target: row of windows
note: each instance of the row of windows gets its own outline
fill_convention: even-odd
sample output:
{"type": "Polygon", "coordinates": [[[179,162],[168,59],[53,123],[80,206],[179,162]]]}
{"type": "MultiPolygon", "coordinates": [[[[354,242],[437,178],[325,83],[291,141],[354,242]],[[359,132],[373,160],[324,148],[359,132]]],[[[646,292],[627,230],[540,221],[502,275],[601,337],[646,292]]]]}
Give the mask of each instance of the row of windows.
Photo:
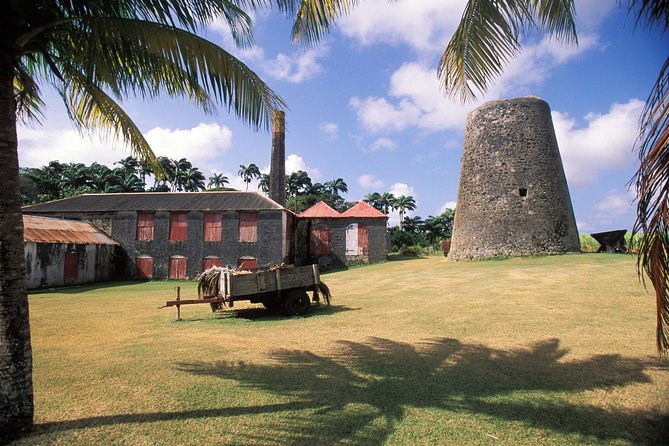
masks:
{"type": "MultiPolygon", "coordinates": [[[[239,212],[239,221],[238,240],[241,242],[256,242],[258,237],[257,230],[258,212],[239,212]]],[[[169,241],[183,241],[187,240],[188,225],[187,212],[170,212],[169,241]]],[[[204,213],[203,227],[204,241],[221,241],[222,235],[222,213],[204,213]]],[[[154,228],[155,214],[151,212],[138,212],[137,217],[137,235],[135,239],[149,241],[154,239],[154,228]]]]}
{"type": "MultiPolygon", "coordinates": [[[[168,269],[168,279],[187,279],[187,258],[182,256],[173,256],[169,258],[168,269]]],[[[151,279],[153,276],[153,258],[149,256],[140,256],[135,259],[136,271],[136,279],[151,279]]],[[[206,256],[202,262],[202,272],[214,266],[221,267],[221,261],[220,257],[212,256],[206,256]]],[[[245,256],[238,259],[238,267],[242,269],[251,269],[257,267],[257,260],[252,257],[245,256]]]]}

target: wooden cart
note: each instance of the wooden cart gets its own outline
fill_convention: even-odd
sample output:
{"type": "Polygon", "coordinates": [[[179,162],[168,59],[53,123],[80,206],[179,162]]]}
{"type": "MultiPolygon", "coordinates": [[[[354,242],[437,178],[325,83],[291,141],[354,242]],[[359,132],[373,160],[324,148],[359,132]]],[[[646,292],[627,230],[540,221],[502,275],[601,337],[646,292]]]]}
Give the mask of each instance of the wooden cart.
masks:
{"type": "Polygon", "coordinates": [[[199,299],[187,300],[180,299],[180,291],[177,289],[177,300],[168,301],[165,306],[177,306],[177,319],[180,318],[180,305],[210,303],[213,307],[224,305],[232,307],[236,301],[248,300],[252,303],[262,303],[266,308],[274,310],[283,309],[287,315],[303,314],[309,311],[311,304],[311,299],[307,293],[312,290],[314,301],[319,301],[319,292],[323,294],[329,304],[329,292],[326,286],[321,282],[318,264],[299,267],[286,266],[254,271],[233,271],[220,268],[214,268],[204,273],[200,279],[200,290],[209,291],[199,299]],[[203,286],[204,276],[209,278],[207,286],[203,286]]]}

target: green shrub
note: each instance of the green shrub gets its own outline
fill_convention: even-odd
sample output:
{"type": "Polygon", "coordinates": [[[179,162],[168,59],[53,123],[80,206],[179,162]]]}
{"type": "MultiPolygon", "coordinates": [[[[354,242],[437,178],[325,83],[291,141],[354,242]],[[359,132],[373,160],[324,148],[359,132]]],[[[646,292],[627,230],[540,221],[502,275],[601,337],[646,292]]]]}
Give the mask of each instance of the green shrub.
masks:
{"type": "Polygon", "coordinates": [[[400,248],[399,252],[401,255],[408,256],[420,257],[423,253],[423,249],[419,246],[414,245],[410,246],[402,245],[400,248]]]}
{"type": "Polygon", "coordinates": [[[580,234],[580,246],[582,252],[597,252],[601,246],[599,242],[598,242],[589,234],[580,234]]]}

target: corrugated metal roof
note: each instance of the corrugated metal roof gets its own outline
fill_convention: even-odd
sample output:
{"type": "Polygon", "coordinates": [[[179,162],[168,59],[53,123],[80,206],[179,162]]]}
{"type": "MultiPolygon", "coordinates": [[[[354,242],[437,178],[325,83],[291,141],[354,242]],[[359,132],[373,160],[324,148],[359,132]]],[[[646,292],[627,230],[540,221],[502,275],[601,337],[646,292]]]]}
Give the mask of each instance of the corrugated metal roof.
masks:
{"type": "Polygon", "coordinates": [[[303,218],[338,218],[342,215],[339,213],[323,201],[319,201],[318,203],[299,214],[298,213],[298,217],[303,218]]]}
{"type": "Polygon", "coordinates": [[[106,244],[117,245],[118,243],[113,240],[90,224],[86,222],[25,215],[23,216],[24,228],[24,242],[47,243],[80,244],[106,244]]]}
{"type": "Polygon", "coordinates": [[[148,211],[188,211],[192,210],[207,211],[246,210],[280,210],[284,208],[269,198],[257,192],[218,191],[216,192],[205,192],[171,193],[167,192],[143,193],[87,194],[23,207],[23,211],[27,213],[79,212],[148,211]]]}
{"type": "Polygon", "coordinates": [[[384,214],[377,209],[367,203],[363,201],[359,201],[358,203],[340,215],[344,218],[388,218],[388,216],[384,214]]]}

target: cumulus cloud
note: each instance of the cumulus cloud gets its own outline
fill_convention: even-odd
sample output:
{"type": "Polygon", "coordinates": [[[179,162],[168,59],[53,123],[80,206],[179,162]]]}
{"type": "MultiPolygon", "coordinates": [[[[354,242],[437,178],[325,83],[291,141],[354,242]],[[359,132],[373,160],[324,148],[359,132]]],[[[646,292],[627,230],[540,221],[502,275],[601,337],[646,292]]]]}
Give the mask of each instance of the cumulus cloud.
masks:
{"type": "MultiPolygon", "coordinates": [[[[107,142],[94,132],[91,136],[85,136],[71,129],[34,129],[19,127],[19,154],[22,167],[38,167],[56,159],[62,162],[79,162],[87,164],[95,162],[111,166],[115,162],[130,155],[130,150],[115,150],[123,147],[119,145],[107,142]]],[[[196,167],[203,168],[232,147],[232,131],[228,128],[215,123],[201,123],[190,129],[169,129],[157,127],[148,131],[144,135],[157,156],[166,156],[174,159],[187,158],[196,167]]]]}
{"type": "Polygon", "coordinates": [[[317,168],[312,167],[308,166],[302,157],[298,155],[294,154],[290,154],[286,159],[285,168],[287,174],[293,173],[301,170],[306,172],[312,180],[319,180],[321,177],[321,171],[317,168]]]}
{"type": "Polygon", "coordinates": [[[567,178],[571,185],[585,185],[593,182],[602,171],[624,167],[634,163],[634,155],[632,150],[638,131],[638,120],[644,104],[641,100],[633,99],[624,104],[613,104],[607,114],[599,114],[591,113],[585,116],[586,126],[581,128],[577,126],[576,120],[568,115],[556,111],[552,113],[555,130],[567,178]]]}
{"type": "Polygon", "coordinates": [[[437,213],[438,214],[439,214],[443,213],[446,209],[450,209],[452,210],[456,208],[456,201],[447,201],[440,207],[437,213]]]}
{"type": "Polygon", "coordinates": [[[391,139],[383,137],[375,140],[372,144],[370,148],[370,152],[376,152],[384,150],[392,151],[397,148],[397,143],[391,139]]]}
{"type": "Polygon", "coordinates": [[[405,183],[398,182],[393,184],[390,188],[389,192],[393,194],[396,198],[403,195],[406,196],[412,196],[416,199],[415,192],[415,188],[405,183]]]}
{"type": "Polygon", "coordinates": [[[326,57],[329,52],[326,45],[322,44],[320,46],[306,50],[307,51],[296,52],[291,55],[280,53],[272,60],[263,60],[261,64],[262,70],[275,79],[287,81],[291,83],[300,83],[315,76],[324,71],[323,66],[319,63],[319,59],[326,57]]]}
{"type": "Polygon", "coordinates": [[[335,123],[324,123],[320,125],[320,131],[324,136],[326,140],[331,141],[336,140],[338,137],[339,126],[335,123]]]}
{"type": "Polygon", "coordinates": [[[378,43],[385,43],[395,45],[403,44],[417,51],[433,51],[443,49],[458,23],[464,9],[465,1],[461,0],[446,2],[442,0],[400,1],[395,3],[384,0],[367,0],[359,5],[349,16],[342,19],[339,26],[343,34],[353,39],[360,45],[370,45],[378,43]]]}
{"type": "Polygon", "coordinates": [[[611,189],[603,199],[594,206],[595,212],[591,222],[583,222],[579,225],[579,230],[583,229],[589,231],[593,229],[596,231],[610,230],[623,228],[613,228],[611,226],[622,221],[628,220],[629,222],[633,221],[635,212],[635,194],[631,191],[620,191],[616,189],[611,189]]]}
{"type": "Polygon", "coordinates": [[[357,181],[361,188],[365,190],[372,191],[378,191],[382,189],[385,185],[385,183],[372,174],[364,174],[358,177],[357,181]]]}

